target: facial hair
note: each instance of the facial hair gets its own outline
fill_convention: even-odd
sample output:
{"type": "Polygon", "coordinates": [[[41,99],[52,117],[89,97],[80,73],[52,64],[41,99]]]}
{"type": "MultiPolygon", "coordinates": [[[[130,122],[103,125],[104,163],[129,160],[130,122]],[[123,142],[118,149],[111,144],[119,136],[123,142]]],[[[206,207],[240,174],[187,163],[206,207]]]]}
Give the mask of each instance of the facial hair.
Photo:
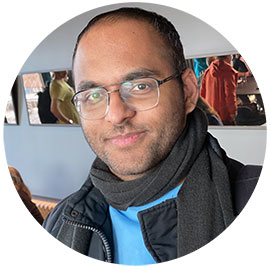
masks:
{"type": "Polygon", "coordinates": [[[135,156],[132,157],[132,147],[126,147],[120,150],[123,154],[123,158],[116,158],[110,150],[102,146],[102,142],[105,143],[106,138],[110,138],[117,135],[135,131],[136,132],[145,131],[151,134],[151,130],[143,125],[136,125],[128,121],[120,126],[115,126],[109,131],[103,134],[101,139],[98,141],[85,132],[85,136],[90,146],[97,156],[109,167],[112,172],[120,177],[123,176],[139,176],[137,178],[154,169],[160,162],[166,158],[180,135],[185,125],[185,116],[181,109],[177,111],[175,111],[173,119],[168,119],[166,114],[163,115],[161,121],[163,124],[158,130],[158,135],[155,139],[150,141],[147,146],[140,150],[141,151],[139,157],[135,156]],[[133,160],[128,163],[126,159],[126,155],[133,160]]]}

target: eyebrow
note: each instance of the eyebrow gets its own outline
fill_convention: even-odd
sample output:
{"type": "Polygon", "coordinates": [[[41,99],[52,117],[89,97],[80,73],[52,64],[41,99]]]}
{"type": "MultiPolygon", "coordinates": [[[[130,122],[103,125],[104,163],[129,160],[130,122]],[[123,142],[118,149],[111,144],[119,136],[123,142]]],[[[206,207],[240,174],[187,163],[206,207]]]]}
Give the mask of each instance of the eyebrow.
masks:
{"type": "MultiPolygon", "coordinates": [[[[114,83],[117,83],[115,84],[122,82],[136,79],[143,78],[150,76],[160,76],[160,72],[157,70],[144,68],[140,68],[138,69],[133,71],[123,76],[122,80],[114,83]]],[[[92,81],[82,80],[79,84],[77,88],[77,92],[86,90],[92,88],[97,87],[101,87],[108,86],[108,84],[104,84],[92,81]]]]}
{"type": "Polygon", "coordinates": [[[80,81],[80,82],[77,88],[77,92],[83,91],[91,88],[98,87],[98,83],[97,85],[96,83],[92,81],[87,81],[84,80],[80,81]]]}
{"type": "Polygon", "coordinates": [[[127,74],[124,78],[124,80],[131,80],[145,77],[152,76],[160,76],[160,72],[157,70],[155,70],[143,68],[142,69],[134,70],[136,71],[127,74]]]}

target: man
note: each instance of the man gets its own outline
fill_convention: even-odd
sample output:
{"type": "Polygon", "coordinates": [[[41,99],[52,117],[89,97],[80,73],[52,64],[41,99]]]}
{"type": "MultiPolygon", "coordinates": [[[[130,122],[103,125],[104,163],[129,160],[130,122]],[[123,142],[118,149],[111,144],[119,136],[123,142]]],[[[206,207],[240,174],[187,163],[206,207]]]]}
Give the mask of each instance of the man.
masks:
{"type": "MultiPolygon", "coordinates": [[[[237,112],[236,96],[236,92],[238,77],[238,72],[231,66],[232,56],[230,55],[216,57],[219,58],[213,62],[205,72],[202,81],[200,91],[201,95],[217,112],[225,125],[234,125],[237,112]]],[[[244,76],[249,76],[249,72],[247,72],[244,76]]]]}
{"type": "Polygon", "coordinates": [[[43,226],[59,240],[73,249],[96,259],[122,264],[141,265],[167,261],[187,254],[201,247],[213,239],[230,225],[243,206],[253,190],[256,180],[248,182],[250,191],[238,196],[237,180],[246,186],[246,179],[258,175],[260,168],[256,171],[228,158],[215,139],[207,133],[207,121],[205,116],[196,106],[198,95],[196,78],[191,70],[186,69],[182,46],[179,36],[172,24],[162,17],[154,13],[135,8],[124,8],[100,15],[91,20],[79,36],[73,58],[73,73],[77,92],[73,100],[80,114],[82,127],[87,141],[97,156],[92,166],[89,177],[81,189],[60,203],[49,216],[43,226]]]}

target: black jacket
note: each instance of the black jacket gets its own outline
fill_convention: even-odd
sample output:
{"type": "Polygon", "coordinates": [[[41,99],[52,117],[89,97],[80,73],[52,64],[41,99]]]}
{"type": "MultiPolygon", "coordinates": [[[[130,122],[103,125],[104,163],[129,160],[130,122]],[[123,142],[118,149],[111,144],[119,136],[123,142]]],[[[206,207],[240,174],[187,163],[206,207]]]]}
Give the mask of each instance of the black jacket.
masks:
{"type": "MultiPolygon", "coordinates": [[[[113,247],[112,230],[109,212],[109,206],[98,189],[93,186],[89,178],[78,192],[76,192],[58,204],[58,205],[48,216],[43,225],[45,229],[60,241],[71,248],[90,257],[109,262],[113,262],[113,247]]],[[[162,262],[174,259],[178,257],[177,252],[177,240],[178,231],[176,202],[173,198],[158,205],[139,213],[139,219],[145,244],[150,253],[157,262],[162,262]]],[[[261,166],[246,166],[232,159],[227,158],[225,163],[229,173],[231,185],[232,198],[235,216],[239,214],[249,199],[257,183],[261,170],[261,166]]],[[[194,237],[188,236],[189,246],[190,247],[186,254],[195,250],[205,244],[197,245],[198,234],[194,231],[194,237]]],[[[196,222],[197,218],[195,216],[192,220],[196,222]]]]}

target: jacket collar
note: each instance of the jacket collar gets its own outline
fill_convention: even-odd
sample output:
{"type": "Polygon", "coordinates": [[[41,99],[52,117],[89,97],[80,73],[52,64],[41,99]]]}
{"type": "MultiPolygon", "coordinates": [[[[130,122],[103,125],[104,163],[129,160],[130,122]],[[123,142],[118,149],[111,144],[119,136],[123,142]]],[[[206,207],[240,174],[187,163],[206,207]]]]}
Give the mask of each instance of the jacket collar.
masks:
{"type": "Polygon", "coordinates": [[[81,223],[82,224],[99,228],[104,224],[107,216],[108,210],[108,205],[104,198],[104,197],[98,189],[94,187],[91,181],[90,176],[88,178],[79,191],[75,192],[68,200],[67,204],[64,210],[64,216],[69,220],[81,223]]]}

